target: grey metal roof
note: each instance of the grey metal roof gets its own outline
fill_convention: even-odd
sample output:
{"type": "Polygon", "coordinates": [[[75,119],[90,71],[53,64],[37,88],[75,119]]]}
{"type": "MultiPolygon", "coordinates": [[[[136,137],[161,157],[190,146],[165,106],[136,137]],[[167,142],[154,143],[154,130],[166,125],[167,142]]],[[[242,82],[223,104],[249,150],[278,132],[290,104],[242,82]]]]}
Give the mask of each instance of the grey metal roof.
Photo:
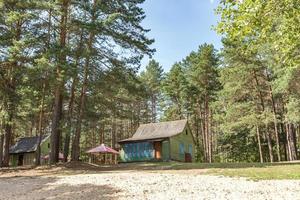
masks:
{"type": "Polygon", "coordinates": [[[168,138],[178,134],[182,132],[186,126],[187,124],[187,120],[178,120],[176,121],[172,121],[156,123],[143,124],[139,126],[139,127],[135,133],[131,138],[119,141],[120,142],[147,140],[157,139],[162,138],[168,138]]]}
{"type": "MultiPolygon", "coordinates": [[[[20,138],[16,144],[11,147],[9,152],[12,154],[23,153],[27,153],[36,151],[37,149],[39,138],[39,136],[34,136],[36,137],[28,137],[20,138]]],[[[49,136],[50,135],[44,135],[43,134],[41,143],[45,141],[49,136]]]]}

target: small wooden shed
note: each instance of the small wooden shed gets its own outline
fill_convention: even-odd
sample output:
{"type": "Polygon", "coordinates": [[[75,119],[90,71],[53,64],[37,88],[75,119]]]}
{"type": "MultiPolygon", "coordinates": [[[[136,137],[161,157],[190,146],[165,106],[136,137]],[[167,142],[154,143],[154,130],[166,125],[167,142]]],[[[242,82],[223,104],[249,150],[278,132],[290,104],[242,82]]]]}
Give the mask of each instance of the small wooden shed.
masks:
{"type": "Polygon", "coordinates": [[[176,121],[172,121],[156,123],[144,124],[140,125],[134,135],[130,138],[123,140],[119,141],[120,146],[121,144],[120,157],[122,162],[149,161],[168,161],[172,160],[186,162],[193,162],[195,155],[195,144],[194,139],[189,127],[187,120],[178,120],[176,121]]]}
{"type": "MultiPolygon", "coordinates": [[[[28,137],[20,138],[17,142],[16,144],[11,147],[9,152],[10,154],[10,165],[12,166],[35,165],[37,146],[38,148],[39,136],[34,136],[36,137],[28,137]]],[[[41,145],[41,156],[44,156],[49,154],[50,148],[50,139],[49,135],[44,135],[42,136],[41,145]]]]}

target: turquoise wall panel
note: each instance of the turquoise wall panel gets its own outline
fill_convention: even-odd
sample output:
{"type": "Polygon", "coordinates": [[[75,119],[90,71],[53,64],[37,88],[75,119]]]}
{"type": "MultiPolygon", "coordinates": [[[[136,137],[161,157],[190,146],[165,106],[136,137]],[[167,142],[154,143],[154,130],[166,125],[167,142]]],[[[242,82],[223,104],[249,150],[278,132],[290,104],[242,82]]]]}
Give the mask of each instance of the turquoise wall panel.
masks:
{"type": "Polygon", "coordinates": [[[133,161],[146,161],[154,159],[154,151],[153,144],[149,142],[141,142],[139,143],[128,143],[122,144],[122,148],[120,156],[122,161],[124,162],[133,161]]]}

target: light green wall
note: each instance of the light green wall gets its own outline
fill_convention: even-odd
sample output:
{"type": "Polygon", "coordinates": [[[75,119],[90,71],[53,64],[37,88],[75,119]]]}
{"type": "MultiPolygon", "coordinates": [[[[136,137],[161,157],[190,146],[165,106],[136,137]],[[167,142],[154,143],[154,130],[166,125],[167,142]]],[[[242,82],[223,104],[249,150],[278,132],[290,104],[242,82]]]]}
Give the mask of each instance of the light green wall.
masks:
{"type": "Polygon", "coordinates": [[[169,161],[170,159],[170,144],[169,140],[164,140],[166,141],[162,141],[162,155],[163,161],[169,161]]]}
{"type": "Polygon", "coordinates": [[[18,155],[12,154],[10,156],[10,166],[17,166],[18,155]]]}
{"type": "Polygon", "coordinates": [[[171,143],[170,150],[171,154],[170,155],[172,160],[183,161],[184,163],[185,159],[185,155],[184,154],[180,154],[180,143],[183,143],[184,147],[184,152],[188,153],[189,151],[189,145],[192,145],[192,161],[194,161],[195,155],[195,146],[192,134],[188,126],[187,126],[183,132],[177,135],[170,138],[170,145],[171,143]],[[188,133],[186,136],[186,129],[188,133]]]}
{"type": "Polygon", "coordinates": [[[50,148],[49,149],[50,145],[50,135],[41,145],[41,156],[44,156],[49,154],[50,148]]]}

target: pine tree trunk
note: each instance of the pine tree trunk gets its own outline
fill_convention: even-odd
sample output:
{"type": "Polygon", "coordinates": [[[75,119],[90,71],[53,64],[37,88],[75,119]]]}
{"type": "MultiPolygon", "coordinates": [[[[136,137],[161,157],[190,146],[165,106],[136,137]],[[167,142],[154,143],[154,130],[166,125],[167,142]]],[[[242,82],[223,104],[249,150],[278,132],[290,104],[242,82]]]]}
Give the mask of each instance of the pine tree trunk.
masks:
{"type": "Polygon", "coordinates": [[[205,122],[205,115],[202,111],[201,106],[200,104],[199,110],[201,122],[200,121],[201,125],[202,140],[203,148],[204,158],[204,162],[207,162],[208,160],[207,154],[206,137],[205,122]]]}
{"type": "Polygon", "coordinates": [[[5,103],[7,104],[7,108],[6,111],[8,115],[7,119],[5,119],[4,126],[3,144],[2,164],[3,167],[8,167],[9,165],[10,156],[9,152],[9,148],[10,148],[13,137],[12,134],[13,134],[12,129],[13,120],[14,106],[8,104],[13,104],[11,103],[5,103]]]}
{"type": "Polygon", "coordinates": [[[40,163],[41,157],[41,148],[42,132],[43,119],[44,113],[44,109],[45,93],[45,83],[43,83],[42,90],[42,97],[39,117],[38,128],[39,139],[38,142],[36,154],[36,160],[35,165],[38,166],[42,163],[40,163]]]}
{"type": "Polygon", "coordinates": [[[8,116],[4,124],[4,133],[3,150],[3,156],[2,165],[3,167],[7,167],[9,166],[9,162],[10,158],[9,149],[11,144],[12,138],[12,132],[13,116],[14,108],[12,104],[13,103],[7,103],[7,107],[6,108],[8,116]]]}
{"type": "Polygon", "coordinates": [[[78,116],[76,124],[75,135],[72,144],[71,160],[74,161],[79,161],[80,153],[80,141],[81,135],[82,121],[84,113],[85,104],[86,98],[86,94],[88,81],[88,77],[89,69],[88,71],[89,65],[89,56],[88,56],[85,63],[84,70],[83,84],[82,85],[80,97],[79,106],[78,116]]]}
{"type": "Polygon", "coordinates": [[[60,128],[62,117],[62,100],[63,102],[62,91],[61,86],[57,86],[55,93],[55,101],[53,110],[53,114],[51,132],[50,145],[51,149],[50,156],[50,164],[54,164],[58,162],[60,160],[58,159],[59,153],[59,146],[60,130],[61,126],[60,128]]]}
{"type": "MultiPolygon", "coordinates": [[[[295,129],[296,129],[295,135],[296,133],[296,142],[295,140],[296,150],[297,148],[297,144],[300,144],[300,134],[299,130],[300,132],[300,128],[299,123],[295,129]]],[[[299,158],[299,155],[300,157],[298,150],[297,152],[297,158],[299,158]]]]}
{"type": "MultiPolygon", "coordinates": [[[[8,69],[7,84],[7,88],[4,88],[9,92],[9,96],[7,100],[4,100],[4,112],[5,110],[7,114],[7,118],[4,121],[4,132],[3,153],[3,157],[2,166],[4,167],[8,167],[10,158],[9,150],[13,137],[13,133],[12,128],[15,109],[16,109],[14,101],[16,90],[16,79],[20,77],[15,77],[14,73],[14,69],[20,67],[17,61],[11,61],[8,69]]],[[[23,22],[17,21],[15,25],[15,35],[14,40],[16,41],[20,41],[21,37],[21,33],[22,23],[23,22]]]]}
{"type": "MultiPolygon", "coordinates": [[[[117,135],[116,128],[116,124],[117,126],[116,122],[115,115],[113,115],[112,120],[112,126],[111,139],[112,143],[111,141],[112,144],[111,145],[114,150],[116,147],[116,135],[117,137],[116,133],[117,135]]],[[[115,156],[113,153],[111,156],[112,160],[116,159],[115,158],[115,156]]]]}
{"type": "Polygon", "coordinates": [[[4,135],[2,134],[0,134],[0,169],[2,167],[3,163],[3,149],[4,139],[4,135]]]}
{"type": "MultiPolygon", "coordinates": [[[[269,86],[269,96],[271,101],[273,114],[274,130],[275,137],[276,143],[276,147],[277,159],[279,163],[281,160],[280,148],[279,135],[278,127],[277,116],[276,117],[277,113],[275,103],[275,102],[273,94],[272,86],[270,85],[269,86]]],[[[266,74],[269,84],[270,84],[270,77],[267,71],[266,74]]]]}
{"type": "Polygon", "coordinates": [[[286,124],[287,130],[286,129],[287,133],[287,141],[288,149],[289,161],[297,160],[297,152],[296,148],[294,135],[293,130],[292,124],[288,123],[286,124]]]}
{"type": "MultiPolygon", "coordinates": [[[[284,123],[280,122],[279,124],[280,132],[283,134],[281,135],[285,135],[284,141],[283,142],[284,158],[285,161],[288,161],[288,157],[287,144],[286,135],[285,131],[286,133],[286,128],[284,123]]],[[[280,121],[283,121],[283,117],[281,113],[281,116],[280,121]]]]}
{"type": "MultiPolygon", "coordinates": [[[[79,111],[78,116],[76,129],[74,139],[72,145],[71,161],[78,161],[80,156],[80,148],[81,128],[84,112],[86,97],[86,93],[88,85],[88,79],[90,64],[91,55],[90,54],[92,51],[92,46],[94,38],[94,31],[91,31],[89,35],[87,46],[88,53],[85,61],[84,70],[83,84],[81,90],[80,100],[79,105],[79,111]]],[[[97,0],[94,0],[93,5],[93,9],[91,19],[92,23],[94,23],[96,19],[95,13],[96,11],[96,6],[97,0]]]]}
{"type": "Polygon", "coordinates": [[[295,155],[295,160],[299,159],[298,158],[297,145],[297,138],[296,129],[294,124],[291,124],[292,128],[292,136],[293,144],[293,148],[295,152],[294,151],[295,155]]]}
{"type": "MultiPolygon", "coordinates": [[[[73,79],[73,81],[71,87],[69,103],[68,107],[67,120],[67,128],[64,146],[64,162],[67,162],[68,160],[69,153],[70,147],[71,138],[72,128],[72,123],[74,106],[75,96],[75,90],[78,83],[78,75],[76,74],[73,79]]],[[[83,45],[83,30],[81,30],[81,32],[78,46],[75,60],[75,67],[77,67],[78,69],[79,59],[82,51],[83,45]]]]}
{"type": "Polygon", "coordinates": [[[176,102],[178,115],[180,120],[183,118],[181,109],[181,105],[179,100],[180,99],[176,98],[176,102]]]}
{"type": "MultiPolygon", "coordinates": [[[[50,143],[51,150],[50,157],[50,164],[54,164],[58,162],[59,160],[59,149],[60,151],[59,143],[61,131],[62,111],[63,100],[64,86],[62,64],[63,66],[66,62],[66,55],[63,50],[60,54],[59,59],[59,63],[56,69],[56,74],[57,84],[55,90],[55,96],[52,120],[51,134],[50,143]]],[[[67,31],[67,21],[69,4],[69,0],[63,0],[61,7],[61,11],[60,32],[60,48],[63,49],[66,47],[67,31]]]]}
{"type": "Polygon", "coordinates": [[[105,124],[103,123],[104,124],[100,124],[100,142],[99,140],[100,144],[102,144],[104,143],[104,138],[105,124]]]}
{"type": "Polygon", "coordinates": [[[260,158],[260,162],[263,163],[264,162],[263,159],[263,154],[261,145],[260,134],[259,128],[257,125],[256,130],[258,143],[259,153],[260,158]]]}
{"type": "Polygon", "coordinates": [[[202,127],[201,122],[201,109],[200,105],[197,100],[197,105],[194,116],[195,118],[196,130],[197,146],[197,150],[198,160],[200,160],[200,150],[201,148],[200,141],[202,144],[203,147],[203,132],[201,130],[202,127]]]}
{"type": "Polygon", "coordinates": [[[279,135],[278,126],[276,114],[276,110],[274,105],[273,104],[273,109],[274,125],[275,137],[276,143],[276,147],[277,159],[279,163],[281,160],[280,148],[279,135]]]}
{"type": "Polygon", "coordinates": [[[151,105],[152,115],[152,123],[155,123],[156,121],[156,98],[155,94],[152,94],[151,101],[152,107],[151,105]]]}
{"type": "Polygon", "coordinates": [[[207,119],[207,113],[206,104],[206,100],[204,103],[204,129],[205,141],[205,145],[206,149],[205,147],[206,162],[209,162],[209,149],[208,138],[208,134],[207,119]]]}
{"type": "Polygon", "coordinates": [[[285,138],[284,148],[285,154],[285,160],[288,161],[289,161],[289,152],[287,138],[285,138]]]}
{"type": "Polygon", "coordinates": [[[196,152],[197,158],[196,156],[198,162],[199,160],[199,151],[200,147],[199,140],[200,142],[199,129],[199,123],[198,119],[197,114],[194,114],[195,128],[196,132],[195,130],[196,134],[196,146],[197,154],[196,152]]]}
{"type": "Polygon", "coordinates": [[[204,104],[204,114],[205,112],[204,116],[205,120],[204,119],[205,127],[205,138],[206,154],[207,162],[211,163],[211,147],[210,140],[209,123],[209,112],[208,97],[209,96],[205,95],[204,104]]]}
{"type": "Polygon", "coordinates": [[[63,151],[64,155],[64,162],[67,162],[68,161],[69,151],[70,145],[71,135],[70,131],[71,133],[71,128],[68,124],[68,131],[67,129],[64,143],[64,153],[63,151]]]}
{"type": "MultiPolygon", "coordinates": [[[[38,166],[41,164],[41,145],[43,130],[42,131],[43,126],[44,114],[45,90],[46,86],[45,81],[44,79],[42,90],[42,96],[40,112],[39,116],[39,120],[37,129],[37,133],[39,136],[39,138],[36,153],[36,160],[35,165],[38,166]]],[[[48,48],[50,47],[51,37],[51,23],[52,13],[52,9],[49,10],[48,19],[48,31],[47,36],[46,48],[48,48]]],[[[44,78],[48,77],[47,76],[47,73],[46,73],[44,78]]]]}
{"type": "Polygon", "coordinates": [[[32,137],[33,135],[33,130],[35,126],[35,119],[34,118],[36,117],[32,117],[30,127],[28,133],[30,134],[24,134],[28,137],[32,137]]]}
{"type": "Polygon", "coordinates": [[[111,138],[112,144],[111,144],[113,149],[114,148],[116,147],[116,123],[115,116],[113,115],[111,123],[112,123],[112,129],[111,138]]]}
{"type": "Polygon", "coordinates": [[[209,152],[209,163],[212,163],[212,138],[211,123],[211,112],[208,106],[208,117],[207,122],[208,136],[209,152]]]}
{"type": "Polygon", "coordinates": [[[82,120],[83,118],[85,101],[87,85],[87,73],[86,71],[84,77],[84,82],[81,91],[79,106],[78,116],[75,133],[74,139],[72,143],[72,147],[71,158],[72,161],[79,161],[80,153],[80,141],[82,124],[82,120]]]}
{"type": "Polygon", "coordinates": [[[290,132],[289,128],[289,124],[287,123],[285,124],[286,128],[286,137],[287,149],[286,147],[287,151],[287,155],[288,159],[286,160],[291,161],[292,161],[292,156],[291,156],[292,154],[290,146],[292,145],[290,145],[289,132],[290,132]]]}
{"type": "MultiPolygon", "coordinates": [[[[259,88],[260,85],[258,80],[256,72],[254,70],[253,75],[254,73],[254,78],[256,85],[256,89],[258,92],[258,97],[259,97],[262,110],[262,113],[266,112],[265,111],[265,105],[262,92],[259,88]]],[[[268,132],[268,126],[266,123],[266,135],[268,146],[270,161],[273,162],[273,158],[272,143],[270,135],[268,132]]]]}
{"type": "Polygon", "coordinates": [[[270,159],[270,162],[273,163],[273,156],[272,143],[270,134],[268,128],[267,124],[266,126],[266,134],[268,146],[269,155],[270,159]]]}
{"type": "Polygon", "coordinates": [[[202,122],[202,128],[201,126],[202,130],[202,140],[203,148],[204,158],[204,162],[208,162],[207,150],[206,141],[206,137],[205,124],[206,123],[202,122]]]}
{"type": "Polygon", "coordinates": [[[73,80],[71,88],[71,94],[69,102],[67,118],[67,127],[65,140],[64,147],[64,162],[67,162],[68,160],[70,144],[71,137],[72,125],[73,114],[74,104],[75,94],[75,90],[77,83],[77,75],[73,80]]]}
{"type": "Polygon", "coordinates": [[[12,132],[12,126],[13,120],[12,122],[13,117],[12,113],[9,113],[8,119],[4,126],[5,131],[4,136],[3,153],[3,159],[2,166],[4,167],[8,167],[9,165],[9,161],[10,157],[9,150],[11,142],[12,132]]]}

